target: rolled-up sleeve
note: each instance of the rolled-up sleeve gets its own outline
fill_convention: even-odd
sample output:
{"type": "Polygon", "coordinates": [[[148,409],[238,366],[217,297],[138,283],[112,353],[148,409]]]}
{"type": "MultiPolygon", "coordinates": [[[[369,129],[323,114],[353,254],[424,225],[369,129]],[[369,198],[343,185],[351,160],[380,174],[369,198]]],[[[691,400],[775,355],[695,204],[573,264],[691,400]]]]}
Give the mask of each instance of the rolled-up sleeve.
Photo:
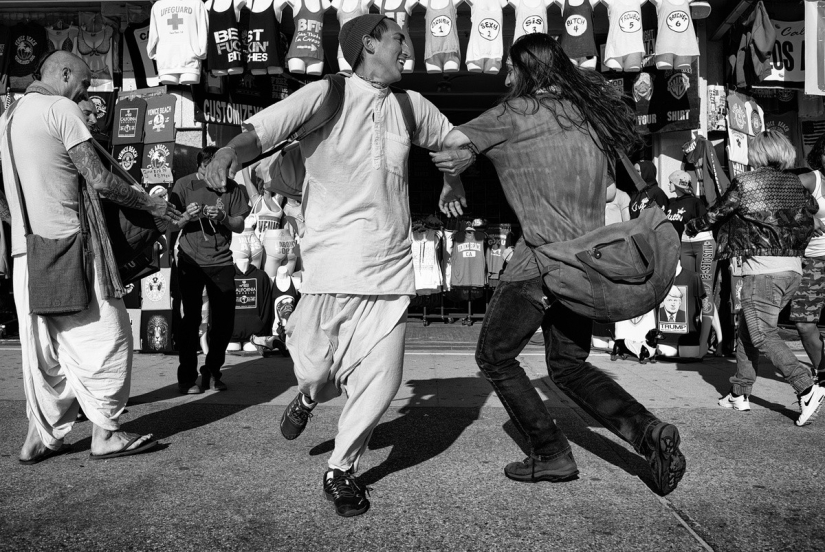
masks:
{"type": "Polygon", "coordinates": [[[268,107],[246,120],[244,124],[252,127],[258,136],[263,151],[267,151],[280,142],[286,139],[310,118],[321,106],[326,95],[329,84],[325,79],[308,84],[288,97],[268,107]]]}

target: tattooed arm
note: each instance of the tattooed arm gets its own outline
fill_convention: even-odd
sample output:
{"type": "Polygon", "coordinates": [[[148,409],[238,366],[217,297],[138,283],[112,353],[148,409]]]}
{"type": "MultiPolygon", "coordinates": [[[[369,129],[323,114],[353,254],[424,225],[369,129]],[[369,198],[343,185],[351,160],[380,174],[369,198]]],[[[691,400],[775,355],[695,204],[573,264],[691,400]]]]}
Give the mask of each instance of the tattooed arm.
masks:
{"type": "Polygon", "coordinates": [[[120,178],[104,168],[98,156],[90,142],[86,141],[79,144],[69,150],[69,154],[77,170],[100,195],[120,205],[150,212],[152,215],[173,221],[180,219],[181,215],[172,205],[163,198],[158,196],[151,196],[145,192],[136,190],[120,178]]]}

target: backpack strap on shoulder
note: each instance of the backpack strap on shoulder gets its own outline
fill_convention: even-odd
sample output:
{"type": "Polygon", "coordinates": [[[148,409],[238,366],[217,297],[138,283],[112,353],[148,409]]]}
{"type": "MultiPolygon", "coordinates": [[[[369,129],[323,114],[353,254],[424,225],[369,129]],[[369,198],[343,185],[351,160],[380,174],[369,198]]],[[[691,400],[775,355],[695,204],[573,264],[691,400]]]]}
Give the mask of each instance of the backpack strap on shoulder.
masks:
{"type": "Polygon", "coordinates": [[[414,137],[417,131],[414,112],[409,94],[406,90],[393,87],[390,87],[392,93],[397,100],[401,108],[404,120],[410,139],[414,137]]]}

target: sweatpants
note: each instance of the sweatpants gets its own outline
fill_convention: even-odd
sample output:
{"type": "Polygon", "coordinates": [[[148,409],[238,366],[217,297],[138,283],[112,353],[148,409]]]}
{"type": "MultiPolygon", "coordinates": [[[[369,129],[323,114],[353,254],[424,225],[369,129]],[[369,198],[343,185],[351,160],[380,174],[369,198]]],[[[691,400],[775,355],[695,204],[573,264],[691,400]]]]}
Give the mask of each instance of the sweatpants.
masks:
{"type": "Polygon", "coordinates": [[[43,317],[29,313],[28,270],[26,255],[14,256],[14,295],[19,323],[27,417],[34,421],[41,441],[50,449],[58,449],[75,422],[79,406],[92,423],[106,430],[116,431],[120,428],[118,420],[126,405],[130,389],[133,343],[129,317],[122,299],[104,299],[95,268],[91,301],[88,309],[73,315],[43,317]]]}
{"type": "Polygon", "coordinates": [[[287,344],[294,362],[294,368],[300,391],[316,402],[323,403],[339,396],[342,391],[346,393],[347,401],[339,419],[334,449],[328,463],[330,468],[357,471],[359,459],[365,451],[373,431],[390,405],[400,386],[402,378],[407,312],[410,300],[409,296],[367,296],[336,294],[304,294],[287,324],[287,344]]]}

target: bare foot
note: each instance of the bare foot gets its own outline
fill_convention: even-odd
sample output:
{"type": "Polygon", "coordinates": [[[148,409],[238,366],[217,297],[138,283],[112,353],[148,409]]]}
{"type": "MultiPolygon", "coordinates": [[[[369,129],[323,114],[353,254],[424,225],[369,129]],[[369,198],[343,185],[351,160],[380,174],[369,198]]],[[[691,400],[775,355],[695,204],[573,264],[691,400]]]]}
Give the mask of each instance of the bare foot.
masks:
{"type": "Polygon", "coordinates": [[[92,435],[91,454],[97,456],[109,454],[121,451],[127,443],[133,439],[140,437],[125,450],[132,450],[141,446],[152,439],[152,434],[140,436],[134,433],[129,433],[121,431],[111,431],[105,430],[94,424],[92,435]]]}
{"type": "Polygon", "coordinates": [[[41,440],[37,431],[36,426],[34,421],[30,419],[26,439],[20,451],[19,458],[21,462],[27,462],[45,454],[50,450],[41,440]]]}

